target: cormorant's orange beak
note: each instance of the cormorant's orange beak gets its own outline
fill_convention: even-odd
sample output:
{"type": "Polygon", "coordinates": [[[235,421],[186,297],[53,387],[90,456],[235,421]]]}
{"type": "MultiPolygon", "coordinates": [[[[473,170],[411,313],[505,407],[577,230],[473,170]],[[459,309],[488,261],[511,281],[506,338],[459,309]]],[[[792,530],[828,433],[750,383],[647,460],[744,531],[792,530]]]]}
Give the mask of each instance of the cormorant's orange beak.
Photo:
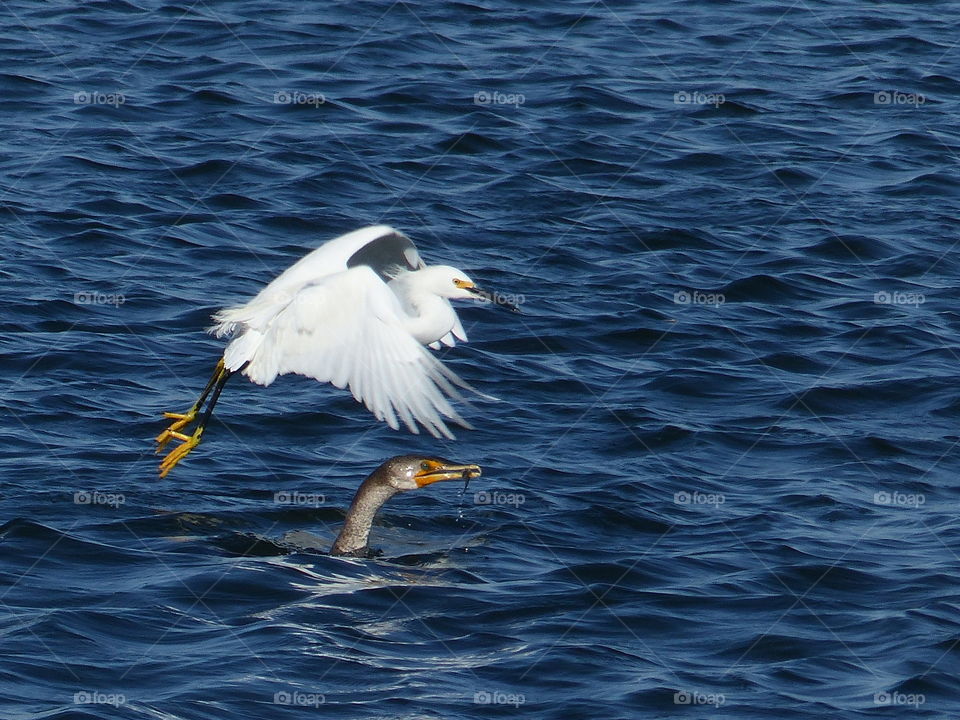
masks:
{"type": "Polygon", "coordinates": [[[446,461],[436,460],[428,460],[423,462],[424,466],[413,476],[418,487],[422,487],[439,481],[475,478],[481,476],[481,468],[475,464],[458,464],[446,461]]]}

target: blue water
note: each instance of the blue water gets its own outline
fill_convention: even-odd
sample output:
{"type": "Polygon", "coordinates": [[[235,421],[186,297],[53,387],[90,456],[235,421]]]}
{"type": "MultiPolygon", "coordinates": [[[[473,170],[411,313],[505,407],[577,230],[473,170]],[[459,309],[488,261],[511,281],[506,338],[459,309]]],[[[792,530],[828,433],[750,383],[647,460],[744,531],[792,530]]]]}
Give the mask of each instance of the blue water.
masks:
{"type": "Polygon", "coordinates": [[[3,221],[0,494],[0,716],[13,719],[148,718],[695,718],[952,717],[960,711],[959,255],[957,3],[567,2],[150,2],[76,3],[5,2],[0,9],[0,211],[3,221]],[[216,308],[240,302],[322,240],[376,221],[407,231],[428,261],[455,264],[489,287],[522,296],[522,316],[466,304],[460,311],[471,341],[440,354],[454,371],[503,402],[478,401],[463,411],[477,427],[452,442],[390,431],[343,392],[291,375],[266,388],[231,380],[201,446],[162,481],[152,447],[165,410],[185,410],[205,382],[223,344],[203,332],[216,308]],[[372,541],[384,553],[373,561],[326,557],[356,485],[384,458],[404,452],[436,453],[485,468],[464,494],[455,482],[396,497],[378,517],[372,541]]]}

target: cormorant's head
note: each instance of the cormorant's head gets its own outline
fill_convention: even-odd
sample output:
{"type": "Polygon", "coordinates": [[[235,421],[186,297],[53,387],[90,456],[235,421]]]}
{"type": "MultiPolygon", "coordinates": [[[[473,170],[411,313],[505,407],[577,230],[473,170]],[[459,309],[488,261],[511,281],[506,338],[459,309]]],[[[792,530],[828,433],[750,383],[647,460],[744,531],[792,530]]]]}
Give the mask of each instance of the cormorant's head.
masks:
{"type": "Polygon", "coordinates": [[[481,468],[475,464],[461,464],[433,456],[404,455],[391,458],[383,463],[374,473],[399,491],[413,490],[439,481],[474,478],[481,476],[481,468]]]}

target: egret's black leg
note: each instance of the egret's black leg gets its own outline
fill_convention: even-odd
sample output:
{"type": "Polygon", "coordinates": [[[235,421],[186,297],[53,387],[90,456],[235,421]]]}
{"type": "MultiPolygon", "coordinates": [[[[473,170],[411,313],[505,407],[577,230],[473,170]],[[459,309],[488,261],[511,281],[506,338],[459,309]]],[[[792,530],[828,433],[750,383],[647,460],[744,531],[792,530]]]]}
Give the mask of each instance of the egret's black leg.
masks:
{"type": "Polygon", "coordinates": [[[216,381],[210,400],[204,413],[198,425],[198,429],[201,433],[206,426],[212,414],[213,410],[226,383],[235,372],[223,369],[216,381]]]}
{"type": "Polygon", "coordinates": [[[196,415],[223,372],[225,368],[222,357],[218,362],[212,375],[198,399],[186,413],[163,412],[164,416],[175,421],[156,438],[158,445],[156,452],[160,452],[170,440],[174,438],[176,433],[181,430],[195,419],[196,415]]]}
{"type": "MultiPolygon", "coordinates": [[[[212,389],[218,381],[225,368],[223,357],[221,357],[217,364],[213,374],[209,380],[197,401],[194,404],[188,414],[192,413],[195,415],[204,402],[212,389]]],[[[177,415],[172,413],[163,413],[168,417],[177,417],[177,415]]]]}

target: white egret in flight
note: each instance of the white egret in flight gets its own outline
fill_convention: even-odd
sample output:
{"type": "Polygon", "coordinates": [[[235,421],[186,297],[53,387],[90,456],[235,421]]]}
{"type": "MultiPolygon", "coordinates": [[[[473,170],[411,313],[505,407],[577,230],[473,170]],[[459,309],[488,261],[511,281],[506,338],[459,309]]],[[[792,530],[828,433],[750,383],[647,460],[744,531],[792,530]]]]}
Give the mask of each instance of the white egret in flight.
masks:
{"type": "Polygon", "coordinates": [[[220,310],[210,331],[219,337],[232,337],[200,397],[186,413],[163,413],[174,422],[156,438],[159,453],[172,438],[182,442],[165,457],[159,468],[162,478],[197,445],[226,381],[238,371],[257,384],[269,386],[278,375],[296,373],[344,388],[348,385],[355,399],[395,430],[401,422],[413,433],[419,433],[418,423],[436,437],[453,437],[443,417],[470,429],[448,400],[460,397],[456,387],[474,390],[425,349],[468,340],[450,299],[482,299],[518,312],[518,308],[501,296],[478,287],[464,272],[449,266],[425,266],[410,238],[383,224],[361,229],[330,240],[291,266],[245,304],[220,310]],[[209,402],[192,435],[181,431],[194,421],[209,396],[209,402]]]}

